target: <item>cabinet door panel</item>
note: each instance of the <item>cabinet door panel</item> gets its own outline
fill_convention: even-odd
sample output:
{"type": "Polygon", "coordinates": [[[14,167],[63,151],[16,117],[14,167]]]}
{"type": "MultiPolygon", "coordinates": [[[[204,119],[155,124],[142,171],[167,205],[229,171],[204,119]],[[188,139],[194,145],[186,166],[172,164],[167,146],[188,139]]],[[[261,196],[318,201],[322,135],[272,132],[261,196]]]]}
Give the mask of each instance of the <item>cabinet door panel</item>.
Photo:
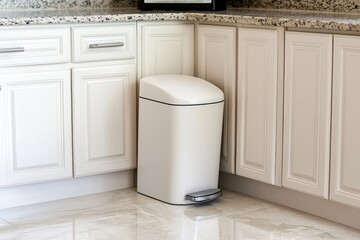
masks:
{"type": "Polygon", "coordinates": [[[136,122],[135,113],[136,109],[135,104],[135,70],[133,65],[124,65],[122,66],[115,66],[91,68],[81,68],[73,70],[74,144],[75,175],[78,176],[129,169],[135,167],[135,127],[136,122]]]}
{"type": "Polygon", "coordinates": [[[285,80],[284,113],[284,139],[283,186],[307,193],[328,198],[329,161],[330,141],[331,87],[331,82],[332,36],[328,34],[321,34],[286,32],[285,59],[285,80]]]}
{"type": "Polygon", "coordinates": [[[197,67],[197,73],[198,77],[202,78],[212,83],[223,90],[225,96],[224,115],[224,120],[220,170],[231,173],[235,173],[235,106],[236,84],[236,27],[231,27],[217,26],[199,25],[197,33],[197,58],[198,62],[197,67]]]}
{"type": "Polygon", "coordinates": [[[139,28],[141,33],[139,48],[140,56],[139,72],[138,74],[140,78],[153,75],[174,74],[194,75],[194,24],[152,24],[150,25],[146,24],[139,24],[139,28]]]}
{"type": "Polygon", "coordinates": [[[240,28],[238,34],[239,38],[238,51],[238,88],[237,92],[238,96],[237,101],[237,149],[236,174],[275,185],[276,140],[277,92],[277,30],[251,29],[240,28]]]}
{"type": "Polygon", "coordinates": [[[0,163],[1,168],[0,173],[0,186],[35,182],[72,177],[71,122],[70,70],[60,72],[49,72],[7,75],[1,76],[0,84],[1,86],[0,97],[1,115],[0,113],[1,145],[2,147],[0,163]]]}
{"type": "Polygon", "coordinates": [[[360,132],[360,110],[359,106],[360,98],[360,70],[359,66],[360,60],[360,37],[344,36],[334,36],[334,72],[333,95],[332,141],[331,158],[330,199],[355,206],[360,207],[360,176],[359,172],[360,166],[360,150],[359,146],[360,132]]]}

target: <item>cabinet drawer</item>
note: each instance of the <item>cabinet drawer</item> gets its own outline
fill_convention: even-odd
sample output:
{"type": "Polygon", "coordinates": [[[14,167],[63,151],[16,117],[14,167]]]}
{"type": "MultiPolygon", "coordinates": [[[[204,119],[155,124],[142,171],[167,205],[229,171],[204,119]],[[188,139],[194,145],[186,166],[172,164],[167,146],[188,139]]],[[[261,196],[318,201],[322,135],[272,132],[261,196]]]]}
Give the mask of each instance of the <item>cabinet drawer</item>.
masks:
{"type": "Polygon", "coordinates": [[[6,30],[0,30],[0,67],[44,64],[63,63],[70,61],[70,28],[62,28],[50,29],[44,28],[42,29],[28,29],[6,30]]]}
{"type": "Polygon", "coordinates": [[[117,26],[85,27],[77,27],[73,28],[73,62],[81,62],[105,60],[127,59],[135,57],[136,37],[136,29],[135,24],[128,24],[117,26]]]}

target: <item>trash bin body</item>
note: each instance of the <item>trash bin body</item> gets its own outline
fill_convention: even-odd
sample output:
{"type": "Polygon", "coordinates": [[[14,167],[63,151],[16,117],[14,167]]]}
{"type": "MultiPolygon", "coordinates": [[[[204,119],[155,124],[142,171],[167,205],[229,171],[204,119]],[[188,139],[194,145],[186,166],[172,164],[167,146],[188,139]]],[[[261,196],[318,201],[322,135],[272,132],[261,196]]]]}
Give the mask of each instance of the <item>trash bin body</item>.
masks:
{"type": "Polygon", "coordinates": [[[218,188],[218,181],[222,130],[224,97],[222,91],[209,83],[200,79],[188,76],[155,76],[144,78],[140,82],[138,151],[138,192],[165,202],[173,204],[189,204],[194,202],[184,199],[187,194],[208,189],[218,188]]]}

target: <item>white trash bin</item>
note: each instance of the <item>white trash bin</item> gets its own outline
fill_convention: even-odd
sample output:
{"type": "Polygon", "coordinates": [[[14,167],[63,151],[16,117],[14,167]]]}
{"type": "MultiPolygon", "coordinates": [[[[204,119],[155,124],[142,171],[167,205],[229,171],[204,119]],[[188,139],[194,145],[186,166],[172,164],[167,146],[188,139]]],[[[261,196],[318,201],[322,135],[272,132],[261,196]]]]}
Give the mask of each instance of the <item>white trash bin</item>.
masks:
{"type": "Polygon", "coordinates": [[[213,200],[221,196],[221,191],[218,187],[218,182],[223,115],[224,96],[221,90],[207,81],[194,77],[182,75],[159,75],[142,78],[140,82],[139,105],[138,166],[137,189],[140,193],[171,204],[188,204],[213,200]]]}

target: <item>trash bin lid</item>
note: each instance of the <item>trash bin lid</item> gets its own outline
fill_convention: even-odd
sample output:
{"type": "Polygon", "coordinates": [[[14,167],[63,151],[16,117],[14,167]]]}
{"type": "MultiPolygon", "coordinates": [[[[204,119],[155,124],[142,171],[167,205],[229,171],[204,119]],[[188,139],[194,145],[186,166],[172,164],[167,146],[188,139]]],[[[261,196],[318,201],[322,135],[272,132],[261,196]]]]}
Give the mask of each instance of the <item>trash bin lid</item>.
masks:
{"type": "Polygon", "coordinates": [[[140,97],[169,104],[180,105],[191,105],[213,103],[220,102],[224,100],[224,94],[220,89],[209,82],[202,79],[190,76],[184,75],[157,75],[153,76],[145,77],[140,80],[140,97]]]}

